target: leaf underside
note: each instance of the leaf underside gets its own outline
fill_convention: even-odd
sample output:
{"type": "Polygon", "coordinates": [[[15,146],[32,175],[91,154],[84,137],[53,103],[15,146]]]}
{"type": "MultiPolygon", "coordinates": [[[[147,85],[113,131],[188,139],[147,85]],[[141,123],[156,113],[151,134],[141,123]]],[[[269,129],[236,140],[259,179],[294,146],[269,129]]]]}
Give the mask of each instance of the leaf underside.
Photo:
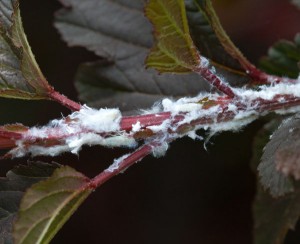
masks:
{"type": "Polygon", "coordinates": [[[13,243],[12,230],[14,220],[15,221],[17,213],[19,208],[20,202],[27,188],[29,188],[31,185],[43,180],[47,179],[59,165],[55,164],[50,164],[38,162],[33,162],[26,165],[20,165],[11,170],[7,173],[6,178],[0,178],[0,243],[11,244],[13,243]]]}
{"type": "Polygon", "coordinates": [[[0,3],[0,97],[5,97],[27,99],[42,99],[47,98],[47,94],[53,89],[47,82],[39,68],[32,53],[23,29],[19,7],[19,2],[16,0],[2,0],[0,3]]]}
{"type": "Polygon", "coordinates": [[[14,227],[14,239],[17,244],[25,244],[38,243],[42,244],[49,243],[50,241],[58,231],[91,192],[86,186],[89,179],[68,166],[64,166],[54,171],[51,177],[34,185],[27,190],[21,202],[17,220],[16,221],[14,227]]]}
{"type": "Polygon", "coordinates": [[[154,68],[161,72],[175,72],[177,73],[194,71],[200,63],[200,58],[197,50],[190,36],[184,1],[178,0],[175,1],[171,0],[150,0],[147,4],[145,10],[145,14],[152,23],[154,28],[155,43],[150,52],[146,60],[146,66],[154,68]]]}

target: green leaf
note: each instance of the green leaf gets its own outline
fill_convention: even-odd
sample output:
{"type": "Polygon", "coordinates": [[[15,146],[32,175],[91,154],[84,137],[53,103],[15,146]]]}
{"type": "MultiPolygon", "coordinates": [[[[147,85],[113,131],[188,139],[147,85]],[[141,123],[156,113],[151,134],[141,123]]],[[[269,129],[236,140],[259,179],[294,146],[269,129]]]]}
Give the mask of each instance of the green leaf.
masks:
{"type": "Polygon", "coordinates": [[[299,65],[300,59],[300,32],[295,37],[294,42],[285,40],[281,40],[276,43],[270,48],[268,52],[268,56],[264,57],[260,60],[260,67],[267,72],[277,75],[283,76],[287,76],[291,78],[298,78],[300,71],[299,65]]]}
{"type": "Polygon", "coordinates": [[[46,180],[36,184],[27,190],[21,202],[18,217],[14,226],[14,239],[16,244],[49,243],[50,241],[62,226],[92,191],[88,187],[89,179],[68,166],[64,166],[59,169],[55,170],[52,176],[46,180]]]}
{"type": "Polygon", "coordinates": [[[185,5],[183,0],[150,0],[146,6],[145,11],[147,17],[154,24],[154,35],[156,39],[156,42],[149,55],[146,61],[147,66],[155,68],[161,72],[175,72],[179,73],[192,71],[198,67],[200,63],[200,57],[196,48],[190,36],[186,14],[185,5]]]}
{"type": "Polygon", "coordinates": [[[33,184],[43,180],[47,179],[59,165],[55,164],[50,164],[38,162],[32,162],[27,165],[20,165],[11,170],[7,173],[6,178],[0,178],[0,243],[8,244],[13,243],[12,232],[12,227],[18,211],[20,202],[25,190],[33,184]]]}
{"type": "Polygon", "coordinates": [[[159,74],[153,69],[145,69],[144,65],[144,61],[152,45],[151,25],[144,15],[143,7],[143,1],[137,0],[86,0],[84,4],[79,4],[83,1],[77,0],[64,0],[63,2],[67,7],[62,9],[57,13],[55,25],[61,33],[64,40],[71,46],[82,46],[93,52],[97,55],[106,59],[98,62],[81,65],[75,78],[76,82],[75,84],[82,100],[92,107],[119,107],[124,111],[148,108],[155,102],[167,96],[178,97],[195,95],[202,91],[209,91],[209,86],[198,74],[183,74],[180,76],[167,73],[163,74],[159,74]]]}
{"type": "Polygon", "coordinates": [[[0,4],[0,63],[0,96],[5,97],[27,99],[43,99],[48,97],[48,93],[52,91],[53,89],[48,83],[39,68],[27,40],[22,24],[19,7],[19,2],[16,0],[3,0],[0,4]]]}
{"type": "MultiPolygon", "coordinates": [[[[277,197],[275,198],[266,191],[259,181],[259,177],[257,176],[258,183],[257,184],[257,194],[253,204],[254,222],[254,244],[282,244],[285,236],[289,229],[293,229],[295,226],[300,214],[300,207],[299,203],[300,199],[300,189],[299,184],[293,184],[292,189],[288,189],[290,182],[285,186],[286,182],[284,182],[285,178],[278,179],[283,175],[271,170],[274,173],[268,176],[275,178],[273,181],[273,193],[281,192],[280,189],[293,190],[294,191],[283,196],[277,197]]],[[[256,137],[253,148],[254,154],[252,161],[253,170],[257,173],[256,169],[260,161],[263,149],[274,129],[278,127],[279,121],[274,120],[266,124],[256,137]]],[[[269,167],[273,167],[269,165],[269,167]]]]}

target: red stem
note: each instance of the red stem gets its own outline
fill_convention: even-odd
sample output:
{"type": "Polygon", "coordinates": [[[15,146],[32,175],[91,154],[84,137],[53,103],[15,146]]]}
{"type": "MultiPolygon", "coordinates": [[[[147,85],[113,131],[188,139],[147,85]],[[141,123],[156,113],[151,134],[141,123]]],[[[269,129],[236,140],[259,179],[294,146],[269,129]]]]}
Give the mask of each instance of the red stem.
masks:
{"type": "Polygon", "coordinates": [[[252,64],[246,63],[246,64],[241,62],[240,63],[245,70],[249,77],[253,79],[253,80],[251,83],[251,84],[256,85],[267,85],[272,83],[275,84],[285,81],[289,83],[296,83],[297,81],[296,79],[292,79],[268,74],[259,69],[252,64]]]}
{"type": "MultiPolygon", "coordinates": [[[[156,125],[160,125],[164,121],[171,118],[172,116],[170,112],[163,112],[156,114],[150,114],[135,116],[123,117],[121,121],[121,130],[127,131],[131,131],[132,127],[135,123],[139,122],[142,129],[148,126],[156,125]]],[[[282,109],[300,105],[300,98],[296,98],[292,96],[282,95],[276,97],[270,101],[269,100],[257,99],[253,101],[253,105],[256,104],[256,107],[252,110],[260,113],[261,112],[273,111],[277,109],[282,109]]],[[[231,98],[223,100],[222,97],[216,101],[214,105],[220,105],[223,109],[219,116],[219,122],[226,121],[234,117],[233,113],[227,110],[228,104],[232,102],[231,98]]],[[[193,125],[200,124],[207,124],[212,123],[211,118],[200,118],[192,122],[193,125]]],[[[177,123],[184,119],[184,115],[178,115],[173,118],[173,123],[177,123]]],[[[237,101],[236,104],[238,108],[238,111],[245,111],[245,106],[237,101]]]]}
{"type": "Polygon", "coordinates": [[[155,125],[160,125],[162,122],[171,117],[171,113],[169,112],[164,112],[160,113],[154,114],[149,114],[134,116],[123,117],[120,124],[121,130],[130,131],[132,130],[132,125],[138,122],[140,122],[141,126],[143,127],[155,125]]]}
{"type": "Polygon", "coordinates": [[[48,96],[51,100],[55,101],[72,110],[73,111],[78,111],[80,110],[82,106],[78,103],[70,99],[54,90],[48,94],[48,96]]]}
{"type": "MultiPolygon", "coordinates": [[[[141,160],[152,152],[153,148],[160,145],[152,143],[153,144],[147,144],[142,146],[119,162],[117,169],[112,170],[108,168],[95,177],[88,183],[88,187],[92,189],[96,189],[113,177],[122,172],[135,163],[141,160]]],[[[124,117],[122,121],[124,129],[130,129],[133,123],[139,121],[145,127],[151,125],[156,125],[163,122],[163,120],[171,118],[171,114],[168,112],[157,114],[151,114],[132,117],[124,117]]],[[[272,101],[260,100],[260,105],[258,111],[264,111],[268,110],[271,111],[280,108],[288,107],[300,104],[300,99],[289,96],[278,96],[280,97],[285,97],[286,102],[278,102],[277,97],[272,101]]],[[[235,115],[232,111],[227,110],[226,102],[228,105],[228,101],[221,99],[220,101],[223,108],[223,112],[219,114],[218,118],[218,122],[231,120],[235,115]]],[[[208,118],[203,117],[193,121],[189,125],[193,126],[201,124],[207,124],[215,122],[212,118],[206,117],[208,118]]],[[[179,122],[184,117],[179,116],[175,117],[173,121],[174,124],[179,122]]],[[[243,110],[244,106],[242,104],[239,106],[239,110],[243,110]]],[[[182,125],[177,129],[179,130],[186,125],[182,125]]]]}
{"type": "Polygon", "coordinates": [[[236,95],[230,87],[225,83],[215,74],[209,69],[206,67],[200,67],[196,70],[193,70],[196,72],[206,79],[206,81],[216,88],[220,91],[227,95],[228,97],[233,98],[236,96],[236,95]]]}
{"type": "MultiPolygon", "coordinates": [[[[162,124],[165,120],[171,119],[172,126],[174,126],[185,118],[184,113],[173,116],[170,112],[160,112],[162,113],[141,115],[135,116],[123,117],[120,123],[120,131],[125,131],[131,133],[133,125],[139,122],[142,130],[147,128],[149,126],[158,125],[162,124]]],[[[273,111],[278,109],[282,109],[300,105],[300,99],[289,95],[280,95],[271,100],[255,99],[257,100],[252,101],[252,106],[257,105],[251,110],[260,113],[273,111]]],[[[53,144],[60,144],[62,139],[73,135],[60,132],[59,127],[55,127],[49,129],[47,138],[35,136],[36,137],[29,137],[25,140],[27,145],[38,144],[47,145],[47,141],[49,141],[51,146],[53,144]]],[[[234,118],[235,114],[231,111],[228,111],[228,106],[232,101],[232,99],[227,99],[223,96],[218,99],[213,101],[214,105],[219,105],[223,109],[217,116],[217,122],[224,122],[234,118]]],[[[2,140],[5,145],[5,148],[15,146],[15,141],[23,137],[23,132],[0,132],[0,141],[2,140]]],[[[210,124],[215,122],[214,120],[216,117],[212,116],[207,117],[203,117],[196,119],[188,124],[181,125],[180,128],[190,125],[193,126],[204,124],[210,124]]],[[[245,104],[238,101],[234,102],[237,107],[237,112],[246,110],[245,104]]],[[[87,133],[83,129],[80,133],[87,133]]],[[[140,138],[137,134],[136,139],[140,138]]],[[[112,135],[103,135],[104,137],[112,135]]],[[[152,134],[148,136],[155,135],[152,134]]]]}
{"type": "Polygon", "coordinates": [[[153,144],[147,144],[142,146],[129,155],[119,163],[118,168],[114,170],[108,170],[109,168],[105,170],[95,177],[89,182],[89,187],[93,189],[95,189],[110,179],[114,176],[122,172],[135,163],[141,160],[145,157],[152,152],[153,145],[154,146],[158,146],[153,144]]]}
{"type": "Polygon", "coordinates": [[[10,131],[2,130],[2,128],[0,128],[0,149],[8,149],[14,147],[16,145],[15,141],[21,139],[23,135],[21,133],[15,132],[10,131]]]}

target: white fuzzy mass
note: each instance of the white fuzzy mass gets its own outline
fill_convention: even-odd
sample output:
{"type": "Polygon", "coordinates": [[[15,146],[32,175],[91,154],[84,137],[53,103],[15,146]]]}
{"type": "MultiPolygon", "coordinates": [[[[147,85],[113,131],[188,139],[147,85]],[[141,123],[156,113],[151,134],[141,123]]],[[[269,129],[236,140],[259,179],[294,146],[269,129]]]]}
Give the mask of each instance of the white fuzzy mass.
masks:
{"type": "Polygon", "coordinates": [[[108,137],[108,133],[117,132],[120,130],[120,123],[122,116],[119,109],[93,109],[85,105],[84,105],[81,110],[73,113],[67,119],[65,118],[51,121],[47,126],[39,127],[33,127],[25,134],[23,138],[16,143],[18,146],[11,151],[12,156],[17,157],[21,157],[31,153],[32,156],[43,155],[55,156],[65,152],[69,152],[77,154],[84,145],[94,146],[92,145],[100,145],[108,147],[136,147],[136,141],[131,137],[120,132],[113,137],[108,137]],[[60,135],[60,145],[49,146],[31,145],[24,147],[24,141],[31,139],[45,139],[57,136],[60,135]]]}
{"type": "Polygon", "coordinates": [[[120,126],[120,122],[122,117],[121,113],[119,109],[99,109],[99,110],[91,108],[85,105],[81,110],[70,115],[70,118],[78,121],[78,124],[82,127],[91,130],[95,132],[113,132],[119,130],[120,126]]]}

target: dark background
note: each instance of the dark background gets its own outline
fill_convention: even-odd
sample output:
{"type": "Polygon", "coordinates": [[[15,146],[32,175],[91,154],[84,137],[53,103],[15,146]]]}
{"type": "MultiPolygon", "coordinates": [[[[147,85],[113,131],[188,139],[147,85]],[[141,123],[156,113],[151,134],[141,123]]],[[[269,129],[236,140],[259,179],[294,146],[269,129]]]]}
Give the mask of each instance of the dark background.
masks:
{"type": "MultiPolygon", "coordinates": [[[[107,244],[124,243],[136,244],[141,243],[168,243],[181,244],[188,243],[217,244],[252,244],[252,232],[253,224],[251,206],[255,192],[255,176],[250,169],[251,150],[253,137],[262,125],[262,121],[257,121],[239,133],[224,133],[211,139],[206,152],[202,143],[184,138],[172,144],[165,157],[158,159],[149,157],[108,182],[91,195],[87,200],[71,218],[51,243],[103,243],[107,244]]],[[[232,0],[230,1],[216,1],[217,10],[228,33],[248,57],[255,62],[267,52],[267,48],[275,41],[281,38],[293,39],[295,33],[299,31],[300,13],[285,0],[232,0]]],[[[26,33],[40,67],[51,84],[59,91],[77,101],[73,80],[77,68],[80,63],[97,59],[93,54],[81,48],[68,48],[53,27],[53,13],[60,8],[60,4],[53,0],[21,0],[21,12],[26,33]]],[[[57,104],[46,101],[27,101],[0,99],[0,124],[19,122],[29,125],[44,124],[51,119],[68,114],[68,110],[57,104]]],[[[69,154],[52,159],[46,158],[37,158],[49,161],[53,160],[62,164],[68,164],[91,177],[96,175],[111,163],[115,157],[123,154],[127,150],[120,149],[114,150],[95,147],[82,149],[79,157],[69,154]]],[[[24,163],[28,159],[1,161],[1,176],[15,164],[24,163]]],[[[300,238],[298,232],[290,232],[287,243],[299,243],[300,238]]]]}

